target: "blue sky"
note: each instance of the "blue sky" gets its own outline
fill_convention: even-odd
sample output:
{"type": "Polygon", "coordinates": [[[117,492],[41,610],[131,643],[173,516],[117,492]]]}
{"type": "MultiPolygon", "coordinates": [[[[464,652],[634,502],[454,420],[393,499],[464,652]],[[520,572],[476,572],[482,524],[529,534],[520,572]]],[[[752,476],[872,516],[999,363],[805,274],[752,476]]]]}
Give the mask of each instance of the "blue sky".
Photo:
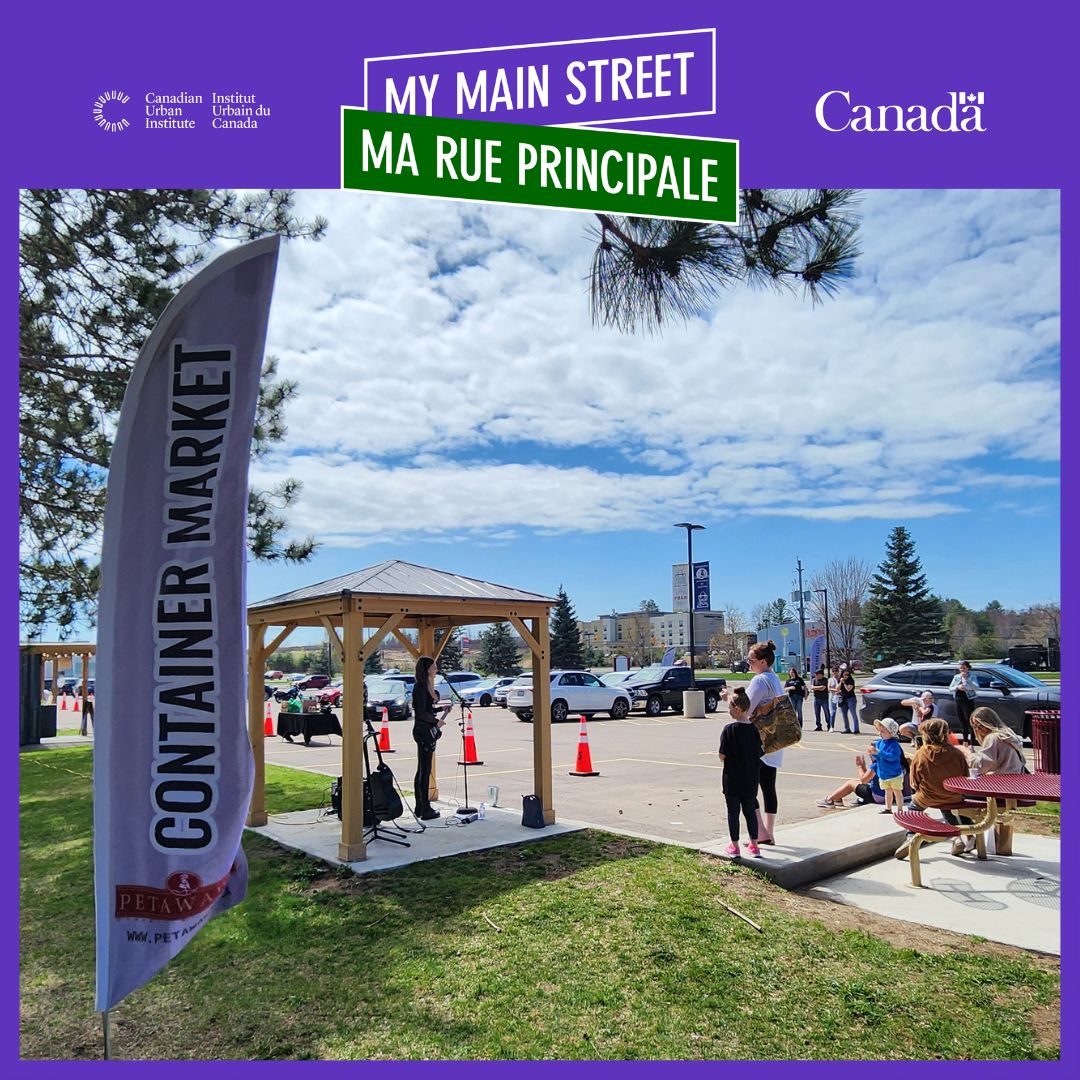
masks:
{"type": "Polygon", "coordinates": [[[856,276],[839,296],[815,308],[803,298],[732,288],[709,313],[654,337],[626,337],[591,326],[585,282],[592,251],[586,215],[334,192],[301,192],[298,211],[329,218],[330,232],[321,244],[291,243],[283,249],[267,347],[299,386],[285,443],[253,468],[256,485],[297,476],[305,485],[294,515],[297,533],[315,533],[323,547],[303,566],[251,566],[248,595],[256,599],[395,557],[549,594],[564,583],[581,617],[635,607],[645,597],[670,606],[670,565],[685,555],[685,533],[670,524],[688,518],[708,527],[695,537],[695,557],[712,561],[713,603],[745,610],[789,592],[797,555],[809,571],[854,555],[877,565],[892,525],[910,527],[933,589],[978,607],[993,599],[1015,607],[1059,597],[1059,201],[1056,191],[870,191],[863,198],[862,254],[856,276]]]}

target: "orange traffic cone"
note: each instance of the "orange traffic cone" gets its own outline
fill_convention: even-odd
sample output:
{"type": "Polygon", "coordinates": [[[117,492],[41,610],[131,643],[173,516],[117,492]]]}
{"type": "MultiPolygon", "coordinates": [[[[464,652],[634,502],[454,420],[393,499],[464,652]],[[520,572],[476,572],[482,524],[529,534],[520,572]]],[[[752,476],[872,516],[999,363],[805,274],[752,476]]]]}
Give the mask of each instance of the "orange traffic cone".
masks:
{"type": "Polygon", "coordinates": [[[569,775],[582,777],[599,776],[599,772],[593,769],[586,727],[586,718],[582,714],[580,721],[579,742],[577,751],[576,768],[569,775]]]}
{"type": "Polygon", "coordinates": [[[272,717],[271,704],[270,700],[267,700],[266,705],[266,714],[264,724],[264,736],[272,736],[275,734],[275,730],[272,717]]]}
{"type": "Polygon", "coordinates": [[[390,735],[388,719],[388,709],[384,706],[382,709],[382,720],[378,744],[378,749],[379,753],[394,753],[390,743],[390,735]]]}
{"type": "Polygon", "coordinates": [[[464,757],[458,761],[458,765],[482,765],[484,761],[478,760],[473,727],[472,720],[472,713],[470,709],[467,714],[467,719],[464,737],[464,757]]]}
{"type": "Polygon", "coordinates": [[[67,711],[68,707],[67,702],[67,695],[62,695],[60,699],[60,711],[67,711]]]}

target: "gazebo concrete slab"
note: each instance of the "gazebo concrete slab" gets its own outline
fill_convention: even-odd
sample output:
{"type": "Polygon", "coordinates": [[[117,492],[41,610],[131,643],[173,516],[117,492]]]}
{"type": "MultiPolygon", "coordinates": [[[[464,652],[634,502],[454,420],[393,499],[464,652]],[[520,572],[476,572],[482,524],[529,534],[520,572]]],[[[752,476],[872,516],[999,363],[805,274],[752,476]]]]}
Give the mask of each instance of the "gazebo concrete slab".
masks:
{"type": "Polygon", "coordinates": [[[521,810],[490,806],[483,820],[464,823],[455,814],[455,807],[437,801],[434,805],[443,815],[438,819],[425,823],[422,833],[417,823],[401,821],[410,830],[404,838],[410,846],[406,847],[381,839],[367,840],[366,860],[346,863],[337,856],[342,824],[335,815],[318,810],[308,810],[272,816],[267,826],[248,828],[249,832],[264,836],[285,847],[297,850],[333,865],[347,865],[357,874],[391,869],[424,861],[497,847],[533,842],[576,831],[587,826],[576,823],[555,823],[538,830],[521,826],[521,810]]]}

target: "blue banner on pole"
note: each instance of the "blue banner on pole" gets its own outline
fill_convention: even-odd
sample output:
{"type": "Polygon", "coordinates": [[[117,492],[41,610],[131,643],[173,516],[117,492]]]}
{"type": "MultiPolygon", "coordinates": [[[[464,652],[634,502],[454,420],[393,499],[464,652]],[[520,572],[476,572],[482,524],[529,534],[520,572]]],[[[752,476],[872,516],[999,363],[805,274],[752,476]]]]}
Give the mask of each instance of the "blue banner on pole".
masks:
{"type": "Polygon", "coordinates": [[[709,562],[694,562],[693,567],[693,611],[711,611],[710,575],[709,562]]]}

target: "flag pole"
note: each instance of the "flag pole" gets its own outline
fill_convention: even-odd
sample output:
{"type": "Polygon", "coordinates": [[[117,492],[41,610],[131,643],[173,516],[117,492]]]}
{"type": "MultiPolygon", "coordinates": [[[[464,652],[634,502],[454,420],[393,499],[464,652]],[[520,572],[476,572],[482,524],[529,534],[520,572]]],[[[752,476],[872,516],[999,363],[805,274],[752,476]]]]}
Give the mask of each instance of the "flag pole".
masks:
{"type": "Polygon", "coordinates": [[[110,1013],[107,1009],[102,1013],[103,1033],[103,1060],[111,1060],[110,1033],[110,1013]]]}

